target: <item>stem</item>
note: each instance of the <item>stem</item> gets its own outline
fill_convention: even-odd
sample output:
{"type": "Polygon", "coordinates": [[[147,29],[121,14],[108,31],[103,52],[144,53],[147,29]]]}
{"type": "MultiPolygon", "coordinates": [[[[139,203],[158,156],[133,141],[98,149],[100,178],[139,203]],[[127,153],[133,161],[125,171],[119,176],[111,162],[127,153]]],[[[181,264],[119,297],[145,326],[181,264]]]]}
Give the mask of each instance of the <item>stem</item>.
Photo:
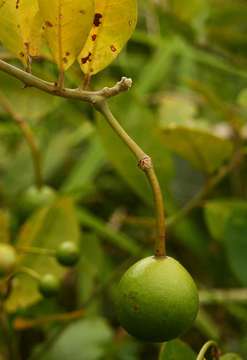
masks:
{"type": "Polygon", "coordinates": [[[64,87],[64,71],[62,70],[59,72],[58,83],[57,85],[60,90],[62,90],[64,87]]]}
{"type": "Polygon", "coordinates": [[[196,359],[197,360],[205,360],[205,356],[208,351],[210,348],[215,349],[217,350],[216,353],[215,358],[218,359],[219,357],[218,351],[218,346],[216,342],[211,340],[204,344],[204,345],[200,351],[196,359]]]}
{"type": "Polygon", "coordinates": [[[230,304],[234,303],[247,304],[247,288],[241,288],[237,289],[221,289],[201,290],[200,293],[200,300],[201,304],[205,305],[218,304],[230,304]]]}
{"type": "Polygon", "coordinates": [[[36,319],[28,319],[20,317],[17,317],[14,322],[14,326],[15,330],[21,331],[44,325],[55,322],[68,322],[81,318],[85,315],[85,309],[81,308],[81,309],[65,313],[61,313],[44,316],[40,317],[36,319]]]}
{"type": "Polygon", "coordinates": [[[61,89],[55,84],[44,80],[8,63],[0,59],[0,71],[1,71],[19,80],[24,83],[26,87],[33,87],[38,89],[44,92],[55,96],[62,97],[68,99],[75,99],[79,100],[93,104],[104,99],[112,97],[129,90],[132,84],[132,80],[124,77],[116,84],[110,88],[106,87],[100,90],[96,91],[86,91],[79,88],[75,89],[65,88],[61,89]]]}
{"type": "Polygon", "coordinates": [[[83,90],[88,90],[90,85],[91,77],[91,75],[90,74],[86,74],[83,80],[82,87],[83,90]]]}
{"type": "Polygon", "coordinates": [[[33,165],[36,185],[39,188],[41,188],[43,183],[42,177],[41,164],[41,158],[39,150],[33,133],[29,125],[19,114],[15,112],[11,105],[5,96],[0,91],[0,104],[5,111],[10,115],[17,125],[22,133],[28,146],[29,146],[32,158],[33,165]]]}
{"type": "Polygon", "coordinates": [[[36,271],[30,268],[26,267],[21,267],[16,271],[16,275],[18,273],[22,273],[27,275],[34,279],[35,280],[40,281],[41,277],[36,271]]]}
{"type": "Polygon", "coordinates": [[[6,346],[8,355],[7,358],[9,360],[14,360],[18,357],[15,356],[17,355],[15,349],[14,344],[12,341],[12,336],[11,336],[9,323],[7,315],[5,311],[4,305],[2,301],[0,301],[0,319],[1,329],[3,333],[6,346]]]}
{"type": "Polygon", "coordinates": [[[164,213],[164,206],[163,199],[160,186],[152,163],[152,159],[145,153],[127,133],[122,127],[113,115],[106,101],[101,101],[95,105],[96,110],[97,110],[104,116],[108,123],[116,133],[128,147],[138,160],[138,165],[145,173],[151,186],[153,194],[156,211],[156,217],[157,235],[155,245],[155,257],[165,257],[166,255],[165,239],[166,231],[164,213]]]}
{"type": "Polygon", "coordinates": [[[18,247],[15,249],[19,252],[34,255],[51,256],[55,256],[55,250],[42,248],[34,247],[18,247]]]}

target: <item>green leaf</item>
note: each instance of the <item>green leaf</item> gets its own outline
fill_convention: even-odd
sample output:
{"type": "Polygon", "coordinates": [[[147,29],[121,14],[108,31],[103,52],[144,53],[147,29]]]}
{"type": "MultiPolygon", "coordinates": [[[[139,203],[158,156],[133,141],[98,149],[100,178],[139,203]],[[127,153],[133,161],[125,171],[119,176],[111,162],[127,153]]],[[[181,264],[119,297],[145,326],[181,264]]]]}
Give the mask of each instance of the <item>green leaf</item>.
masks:
{"type": "Polygon", "coordinates": [[[10,215],[6,210],[0,209],[0,244],[1,242],[8,243],[10,240],[10,215]]]}
{"type": "Polygon", "coordinates": [[[115,59],[131,36],[135,28],[137,20],[137,4],[136,0],[95,0],[96,5],[94,23],[86,43],[79,56],[78,60],[84,73],[90,75],[94,75],[106,67],[115,59]]]}
{"type": "MultiPolygon", "coordinates": [[[[74,205],[72,199],[63,197],[57,200],[54,204],[49,207],[42,209],[35,214],[26,222],[22,228],[16,243],[16,247],[38,247],[50,249],[56,249],[59,244],[65,241],[70,241],[78,243],[79,239],[79,227],[77,221],[74,205]]],[[[24,274],[17,276],[13,284],[13,290],[7,301],[7,307],[10,312],[15,311],[19,308],[24,308],[34,304],[41,299],[37,286],[37,282],[33,279],[24,274]]],[[[37,255],[24,254],[19,257],[19,265],[31,268],[40,274],[52,273],[60,277],[64,274],[64,270],[53,257],[37,255]]]]}
{"type": "Polygon", "coordinates": [[[196,356],[192,349],[186,344],[180,340],[173,340],[163,345],[159,356],[159,360],[196,360],[196,356]]]}
{"type": "MultiPolygon", "coordinates": [[[[14,111],[19,114],[27,121],[38,121],[57,107],[61,103],[59,98],[53,97],[39,90],[32,88],[26,88],[24,89],[22,84],[18,81],[3,73],[1,73],[0,76],[1,91],[8,99],[14,111]],[[32,99],[32,101],[29,100],[32,99]]],[[[2,109],[0,105],[0,115],[2,109]]]]}
{"type": "Polygon", "coordinates": [[[81,250],[82,254],[81,259],[78,265],[78,270],[80,274],[78,281],[78,294],[80,303],[86,303],[91,297],[98,283],[103,283],[108,276],[108,270],[106,265],[109,260],[105,253],[104,248],[102,243],[96,234],[93,232],[91,233],[87,233],[87,241],[82,242],[81,250]]]}
{"type": "Polygon", "coordinates": [[[196,328],[203,334],[205,338],[210,338],[216,340],[220,339],[221,330],[218,323],[207,311],[202,308],[201,308],[197,316],[195,324],[196,328]]]}
{"type": "Polygon", "coordinates": [[[227,222],[232,215],[232,213],[238,209],[247,209],[247,203],[246,201],[226,199],[218,199],[212,200],[207,202],[204,207],[204,214],[206,223],[211,234],[214,239],[219,240],[223,240],[225,232],[225,229],[227,222]]]}
{"type": "Polygon", "coordinates": [[[81,195],[87,193],[89,187],[101,168],[105,163],[105,157],[104,152],[98,138],[93,137],[90,144],[89,148],[79,157],[74,167],[69,175],[65,180],[62,187],[62,191],[69,193],[79,193],[81,197],[81,195]]]}
{"type": "Polygon", "coordinates": [[[229,353],[227,354],[226,354],[220,357],[220,360],[242,360],[244,359],[237,354],[233,353],[229,353]]]}
{"type": "Polygon", "coordinates": [[[175,15],[182,20],[190,23],[194,21],[197,17],[202,15],[203,13],[204,15],[207,8],[207,1],[205,0],[191,0],[184,2],[186,1],[180,0],[168,0],[168,1],[170,8],[175,15]]]}
{"type": "Polygon", "coordinates": [[[11,1],[3,1],[0,5],[0,21],[1,25],[0,30],[0,40],[7,49],[15,55],[26,65],[30,62],[30,57],[39,55],[39,51],[41,44],[41,23],[39,15],[38,0],[33,0],[11,1]]]}
{"type": "Polygon", "coordinates": [[[161,120],[161,126],[165,126],[169,123],[174,124],[174,123],[182,125],[184,123],[184,119],[189,120],[193,120],[197,114],[198,111],[197,106],[191,98],[187,97],[182,94],[176,93],[178,94],[171,94],[162,96],[160,103],[159,115],[161,120]]]}
{"type": "Polygon", "coordinates": [[[94,0],[83,0],[85,1],[77,0],[70,1],[62,0],[38,0],[41,14],[43,21],[44,33],[55,62],[60,70],[61,71],[67,70],[73,63],[79,54],[86,41],[93,22],[94,10],[94,0]]]}
{"type": "Polygon", "coordinates": [[[133,255],[138,255],[142,249],[138,245],[134,240],[129,238],[124,234],[117,232],[113,230],[108,226],[104,222],[88,212],[88,211],[84,209],[80,209],[78,212],[78,217],[81,224],[85,226],[89,227],[93,230],[99,235],[105,238],[105,240],[109,242],[123,250],[133,255]]]}
{"type": "Polygon", "coordinates": [[[194,167],[207,173],[212,173],[222,165],[222,163],[231,157],[233,150],[232,142],[212,134],[209,130],[199,127],[194,124],[182,125],[171,124],[163,127],[163,137],[164,143],[168,149],[172,150],[176,153],[190,162],[194,167]]]}
{"type": "Polygon", "coordinates": [[[228,260],[232,270],[236,276],[243,285],[247,286],[247,261],[246,263],[247,255],[247,241],[246,243],[247,235],[247,224],[246,220],[247,216],[247,208],[241,208],[233,210],[230,218],[227,222],[224,235],[225,239],[225,243],[227,254],[228,260]]]}
{"type": "Polygon", "coordinates": [[[238,96],[237,103],[238,101],[238,104],[244,108],[247,108],[247,88],[246,88],[242,90],[238,96]]]}
{"type": "Polygon", "coordinates": [[[59,339],[52,344],[52,346],[42,359],[45,360],[55,360],[59,359],[68,360],[97,360],[105,358],[104,355],[106,346],[110,344],[113,340],[113,333],[110,327],[103,318],[92,318],[90,319],[81,320],[72,324],[60,335],[59,339]]]}

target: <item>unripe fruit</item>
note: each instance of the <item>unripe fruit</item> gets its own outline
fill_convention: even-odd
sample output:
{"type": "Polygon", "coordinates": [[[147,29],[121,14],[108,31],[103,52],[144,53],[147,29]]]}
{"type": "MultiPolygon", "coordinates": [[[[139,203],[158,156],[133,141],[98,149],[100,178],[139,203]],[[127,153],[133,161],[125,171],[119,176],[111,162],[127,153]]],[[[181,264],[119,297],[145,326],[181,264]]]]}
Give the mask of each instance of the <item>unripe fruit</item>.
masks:
{"type": "Polygon", "coordinates": [[[15,269],[17,262],[17,255],[16,251],[14,247],[10,245],[2,243],[0,243],[0,277],[6,276],[13,272],[15,269]]]}
{"type": "Polygon", "coordinates": [[[40,279],[39,286],[39,290],[41,294],[45,297],[49,298],[50,297],[56,296],[59,291],[60,287],[60,283],[58,279],[55,275],[51,274],[46,274],[40,279]]]}
{"type": "Polygon", "coordinates": [[[154,342],[164,342],[177,337],[184,333],[193,323],[198,312],[199,303],[198,292],[195,284],[191,276],[181,264],[171,257],[158,258],[152,257],[148,257],[139,261],[129,268],[120,281],[117,292],[116,307],[119,320],[121,324],[130,334],[143,341],[154,342]]]}
{"type": "Polygon", "coordinates": [[[56,198],[56,194],[54,190],[50,187],[48,186],[44,186],[40,189],[35,186],[30,186],[32,187],[29,187],[24,195],[23,201],[24,205],[23,203],[24,208],[28,211],[33,211],[41,207],[47,206],[51,204],[55,199],[56,198]]]}
{"type": "Polygon", "coordinates": [[[71,242],[68,241],[61,244],[57,250],[56,254],[56,258],[59,263],[64,266],[73,266],[77,263],[79,259],[80,253],[78,246],[75,243],[71,242]]]}

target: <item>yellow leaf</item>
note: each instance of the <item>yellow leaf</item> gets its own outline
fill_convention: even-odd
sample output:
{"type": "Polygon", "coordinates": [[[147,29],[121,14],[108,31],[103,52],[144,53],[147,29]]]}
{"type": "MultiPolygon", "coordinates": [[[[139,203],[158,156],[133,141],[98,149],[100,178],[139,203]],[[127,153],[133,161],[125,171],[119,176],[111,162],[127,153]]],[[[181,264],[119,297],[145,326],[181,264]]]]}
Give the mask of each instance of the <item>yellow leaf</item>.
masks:
{"type": "Polygon", "coordinates": [[[26,65],[29,63],[31,57],[39,55],[39,50],[41,43],[41,23],[38,11],[39,11],[37,0],[0,0],[0,40],[7,49],[15,55],[26,65]]]}
{"type": "Polygon", "coordinates": [[[94,0],[38,0],[40,8],[41,15],[43,19],[43,26],[45,33],[45,38],[46,38],[54,59],[60,70],[61,71],[67,70],[75,60],[80,52],[87,38],[92,25],[94,13],[94,0]]]}
{"type": "Polygon", "coordinates": [[[82,70],[85,74],[92,75],[100,71],[106,67],[115,59],[131,36],[135,28],[137,20],[137,0],[96,0],[96,10],[94,19],[94,23],[85,46],[84,47],[78,59],[82,70]]]}

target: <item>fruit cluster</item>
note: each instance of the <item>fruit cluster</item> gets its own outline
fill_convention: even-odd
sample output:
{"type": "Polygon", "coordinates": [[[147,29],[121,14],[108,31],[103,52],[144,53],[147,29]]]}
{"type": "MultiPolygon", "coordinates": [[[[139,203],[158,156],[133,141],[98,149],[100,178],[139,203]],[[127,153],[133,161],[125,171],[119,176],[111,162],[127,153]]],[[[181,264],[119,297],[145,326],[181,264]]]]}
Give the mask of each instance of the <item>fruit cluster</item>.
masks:
{"type": "MultiPolygon", "coordinates": [[[[18,268],[18,257],[16,249],[12,246],[8,244],[2,243],[0,245],[0,278],[6,278],[15,274],[22,270],[18,268]]],[[[78,247],[75,243],[67,241],[69,242],[63,242],[54,253],[55,258],[60,265],[67,267],[71,267],[76,265],[79,262],[80,252],[78,247]]],[[[39,283],[38,286],[40,293],[45,297],[50,297],[55,295],[59,292],[60,284],[59,279],[53,274],[48,273],[40,277],[37,273],[37,278],[39,283]]]]}

